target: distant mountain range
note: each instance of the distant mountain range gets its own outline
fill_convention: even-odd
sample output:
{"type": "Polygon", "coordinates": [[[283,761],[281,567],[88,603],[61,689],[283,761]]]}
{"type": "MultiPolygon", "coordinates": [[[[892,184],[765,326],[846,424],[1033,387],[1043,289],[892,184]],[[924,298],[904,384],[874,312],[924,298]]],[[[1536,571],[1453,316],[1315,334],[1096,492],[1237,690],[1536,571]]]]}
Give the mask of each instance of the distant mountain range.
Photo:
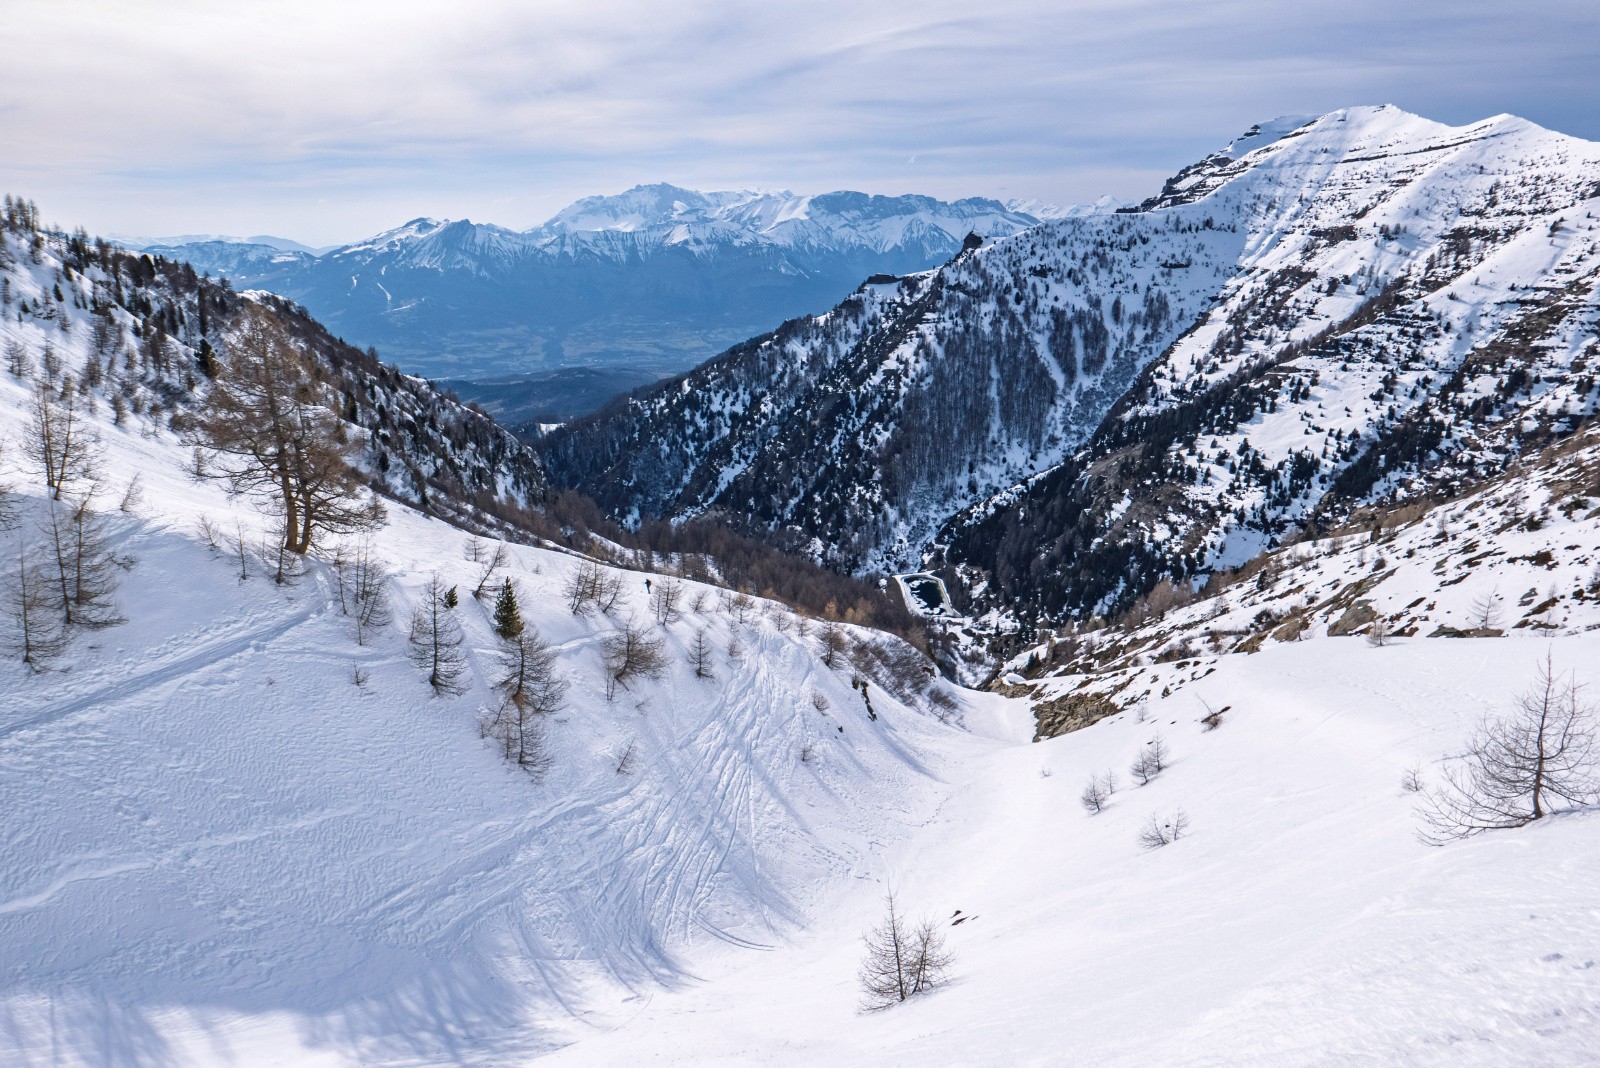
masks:
{"type": "MultiPolygon", "coordinates": [[[[982,197],[947,202],[924,196],[880,196],[848,191],[805,196],[784,192],[700,192],[657,183],[577,201],[540,226],[523,232],[475,222],[420,218],[363,241],[319,252],[282,239],[200,238],[142,245],[148,250],[230,279],[237,288],[262,288],[295,300],[352,343],[375,346],[410,370],[438,379],[498,379],[574,366],[610,366],[665,373],[685,370],[732,344],[793,317],[825,310],[873,275],[900,275],[937,266],[958,252],[968,232],[991,238],[1017,233],[1062,210],[1036,204],[1037,215],[982,197]]],[[[1112,210],[1111,204],[1072,211],[1112,210]]]]}

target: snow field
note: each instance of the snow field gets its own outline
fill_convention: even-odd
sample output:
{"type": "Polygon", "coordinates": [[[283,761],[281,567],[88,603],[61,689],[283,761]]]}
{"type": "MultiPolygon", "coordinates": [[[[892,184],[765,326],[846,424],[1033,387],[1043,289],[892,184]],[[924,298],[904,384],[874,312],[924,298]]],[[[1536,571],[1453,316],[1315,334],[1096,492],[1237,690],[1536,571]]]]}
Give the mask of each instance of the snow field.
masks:
{"type": "MultiPolygon", "coordinates": [[[[1483,640],[1368,647],[1358,640],[1318,640],[1225,659],[1195,691],[1226,712],[1219,730],[1203,732],[1195,693],[1150,696],[1146,721],[1129,712],[1035,747],[975,742],[960,787],[916,837],[891,850],[873,878],[828,910],[829,921],[778,952],[736,960],[706,985],[662,994],[616,1030],[556,1054],[553,1064],[772,1064],[1591,1065],[1600,1023],[1600,918],[1591,905],[1599,868],[1592,811],[1435,850],[1420,843],[1402,773],[1415,762],[1431,777],[1481,713],[1502,709],[1534,670],[1535,644],[1483,640]],[[859,1014],[853,980],[861,931],[879,917],[881,890],[890,883],[910,911],[973,917],[946,930],[957,961],[950,987],[882,1014],[859,1014]],[[1142,789],[1131,785],[1126,766],[1157,731],[1173,751],[1173,764],[1142,789]],[[1183,808],[1191,830],[1171,846],[1145,851],[1136,840],[1147,816],[1183,808]],[[1104,813],[1088,817],[1076,799],[1087,778],[1110,768],[1121,782],[1104,813]]],[[[1553,640],[1555,662],[1592,678],[1600,641],[1591,635],[1553,640]]]]}

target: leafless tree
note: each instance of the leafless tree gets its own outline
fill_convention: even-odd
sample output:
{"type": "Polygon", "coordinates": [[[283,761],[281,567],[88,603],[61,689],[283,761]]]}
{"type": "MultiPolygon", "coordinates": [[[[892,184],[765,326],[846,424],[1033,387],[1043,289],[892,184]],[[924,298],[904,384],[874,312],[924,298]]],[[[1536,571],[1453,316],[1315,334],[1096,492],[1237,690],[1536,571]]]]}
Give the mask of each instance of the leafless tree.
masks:
{"type": "Polygon", "coordinates": [[[104,315],[97,315],[94,319],[91,335],[92,352],[99,357],[105,357],[115,352],[122,342],[122,329],[115,321],[104,315]]]}
{"type": "Polygon", "coordinates": [[[38,563],[39,552],[19,541],[15,559],[0,590],[10,627],[5,639],[5,649],[36,670],[64,649],[68,638],[58,607],[58,597],[38,563]]]}
{"type": "Polygon", "coordinates": [[[382,506],[375,496],[365,501],[354,466],[355,447],[333,409],[334,400],[306,358],[265,312],[248,312],[228,361],[222,366],[196,422],[198,445],[229,462],[207,477],[225,478],[236,492],[261,491],[269,495],[281,515],[286,550],[304,555],[321,536],[369,530],[383,522],[382,506]]]}
{"type": "Polygon", "coordinates": [[[684,593],[682,583],[674,578],[662,577],[654,583],[650,596],[650,605],[653,616],[658,624],[668,627],[681,616],[680,605],[684,593]]]}
{"type": "Polygon", "coordinates": [[[602,642],[602,652],[606,675],[606,695],[608,700],[614,698],[616,687],[630,688],[631,681],[637,678],[657,679],[665,669],[664,642],[655,638],[629,620],[602,642]]]}
{"type": "Polygon", "coordinates": [[[962,721],[961,711],[962,707],[960,700],[949,690],[943,687],[933,687],[928,694],[928,705],[934,717],[944,724],[958,723],[962,721]]]}
{"type": "Polygon", "coordinates": [[[371,633],[389,625],[392,619],[387,589],[388,575],[370,539],[365,539],[348,550],[348,580],[352,616],[355,622],[357,643],[364,645],[371,633]]]}
{"type": "Polygon", "coordinates": [[[95,481],[100,457],[99,441],[79,416],[76,392],[70,388],[58,391],[43,383],[36,383],[31,398],[29,423],[23,439],[23,451],[40,473],[51,496],[58,501],[68,489],[95,481]]]}
{"type": "Polygon", "coordinates": [[[492,549],[484,547],[480,539],[473,538],[469,544],[469,553],[476,550],[476,556],[470,558],[479,565],[479,580],[474,589],[473,594],[475,598],[482,599],[488,590],[496,574],[510,564],[510,552],[505,542],[495,542],[492,549]]]}
{"type": "Polygon", "coordinates": [[[221,552],[221,546],[219,540],[220,534],[216,527],[215,522],[207,515],[201,514],[196,521],[195,527],[196,531],[212,551],[221,552]]]}
{"type": "Polygon", "coordinates": [[[1474,599],[1471,606],[1471,616],[1475,629],[1486,631],[1498,627],[1501,617],[1501,609],[1497,591],[1491,591],[1474,599]]]}
{"type": "Polygon", "coordinates": [[[242,525],[236,521],[236,535],[234,541],[234,547],[240,570],[240,582],[246,582],[249,577],[249,561],[250,557],[242,525]]]}
{"type": "Polygon", "coordinates": [[[1423,822],[1422,837],[1433,845],[1491,830],[1520,827],[1546,816],[1556,807],[1587,804],[1600,792],[1600,755],[1596,749],[1596,707],[1587,701],[1573,674],[1557,675],[1550,654],[1537,669],[1534,685],[1518,697],[1509,715],[1483,723],[1472,738],[1463,757],[1445,768],[1443,784],[1427,793],[1420,811],[1423,822]]]}
{"type": "Polygon", "coordinates": [[[557,669],[557,654],[542,638],[535,627],[525,626],[521,631],[505,641],[501,656],[502,672],[496,684],[504,699],[490,721],[490,732],[500,743],[505,757],[536,776],[548,767],[549,759],[543,740],[543,718],[559,711],[569,685],[557,669]]]}
{"type": "Polygon", "coordinates": [[[1116,788],[1116,780],[1114,772],[1108,771],[1103,774],[1091,778],[1080,795],[1080,802],[1088,813],[1092,815],[1102,812],[1116,788]]]}
{"type": "Polygon", "coordinates": [[[1179,808],[1164,817],[1153,813],[1139,831],[1138,841],[1141,846],[1147,849],[1155,849],[1175,842],[1188,831],[1188,818],[1183,809],[1179,808]]]}
{"type": "Polygon", "coordinates": [[[813,690],[811,696],[813,707],[819,712],[824,712],[832,705],[825,693],[819,690],[813,690]]]}
{"type": "Polygon", "coordinates": [[[1388,622],[1383,615],[1379,614],[1373,621],[1366,632],[1366,642],[1368,646],[1376,648],[1386,647],[1391,642],[1391,634],[1388,622]]]}
{"type": "Polygon", "coordinates": [[[564,589],[564,596],[573,615],[585,616],[595,609],[607,615],[616,607],[621,595],[621,579],[597,562],[585,560],[569,577],[564,589]]]}
{"type": "Polygon", "coordinates": [[[1138,785],[1143,786],[1165,769],[1170,758],[1164,741],[1160,735],[1155,735],[1142,749],[1130,767],[1130,773],[1138,785]]]}
{"type": "Polygon", "coordinates": [[[19,341],[13,338],[7,340],[5,347],[5,360],[7,369],[12,376],[19,379],[27,377],[31,372],[31,360],[25,346],[19,341]]]}
{"type": "Polygon", "coordinates": [[[118,570],[126,562],[113,551],[111,534],[107,522],[93,507],[88,497],[75,502],[50,499],[43,515],[42,528],[53,566],[52,582],[58,593],[56,600],[66,625],[97,627],[121,623],[112,601],[118,585],[118,570]]]}
{"type": "Polygon", "coordinates": [[[823,664],[833,670],[842,663],[847,645],[847,639],[841,627],[832,621],[823,624],[817,635],[818,654],[823,664]]]}
{"type": "Polygon", "coordinates": [[[697,678],[711,678],[715,676],[713,649],[705,628],[700,628],[696,632],[693,640],[688,649],[688,660],[697,678]]]}
{"type": "Polygon", "coordinates": [[[934,989],[946,979],[954,959],[945,946],[943,934],[930,918],[913,925],[900,913],[895,894],[886,894],[886,914],[883,920],[862,936],[866,950],[859,974],[864,1010],[872,1011],[887,1008],[934,989]]]}
{"type": "Polygon", "coordinates": [[[466,661],[462,648],[464,637],[459,623],[446,603],[447,588],[435,572],[423,591],[422,601],[414,612],[409,639],[411,659],[420,668],[428,672],[427,680],[438,695],[452,695],[466,692],[464,680],[466,661]]]}
{"type": "Polygon", "coordinates": [[[733,593],[728,600],[728,610],[736,624],[745,625],[750,621],[756,611],[756,600],[745,591],[741,589],[733,593]]]}
{"type": "Polygon", "coordinates": [[[259,558],[272,566],[276,585],[291,585],[307,574],[306,560],[289,548],[290,538],[285,534],[263,532],[259,537],[256,553],[259,558]]]}

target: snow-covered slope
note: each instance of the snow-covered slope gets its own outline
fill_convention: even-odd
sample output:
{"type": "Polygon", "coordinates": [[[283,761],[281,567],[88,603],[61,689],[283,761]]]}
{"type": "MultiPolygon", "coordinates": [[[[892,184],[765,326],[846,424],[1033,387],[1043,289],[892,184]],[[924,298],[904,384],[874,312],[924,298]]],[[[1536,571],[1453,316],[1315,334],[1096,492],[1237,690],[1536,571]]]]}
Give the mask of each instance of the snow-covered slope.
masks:
{"type": "Polygon", "coordinates": [[[728,345],[795,315],[825,309],[870,274],[924,269],[950,258],[970,231],[992,237],[1019,232],[1038,220],[981,197],[946,202],[923,196],[878,196],[845,191],[816,195],[732,191],[704,193],[659,183],[577,201],[540,226],[522,232],[488,224],[421,218],[367,239],[315,255],[268,246],[210,241],[149,249],[235,281],[289,296],[359,345],[375,344],[413,370],[436,377],[490,377],[566,363],[636,363],[665,370],[683,370],[728,345]]]}
{"type": "MultiPolygon", "coordinates": [[[[1595,807],[1566,809],[1531,826],[1432,849],[1419,842],[1409,770],[1435,784],[1481,715],[1504,712],[1545,655],[1592,686],[1600,659],[1600,442],[1563,412],[1522,404],[1514,470],[1433,506],[1357,504],[1191,605],[1175,591],[1120,627],[1067,633],[1017,659],[999,693],[961,693],[956,724],[914,671],[897,699],[865,645],[826,667],[814,628],[784,609],[690,583],[678,622],[651,623],[643,573],[624,570],[615,611],[575,617],[564,591],[581,558],[552,546],[508,545],[525,616],[550,643],[571,690],[541,732],[549,769],[530,777],[479,735],[499,652],[462,532],[440,516],[484,517],[476,502],[530,500],[538,470],[464,409],[329,338],[265,295],[220,297],[171,266],[93,254],[84,240],[9,227],[0,260],[11,301],[0,318],[0,482],[17,493],[15,521],[0,534],[0,640],[15,641],[11,570],[50,504],[23,450],[36,375],[76,400],[104,450],[95,497],[116,541],[119,625],[84,630],[40,671],[0,660],[0,1062],[7,1064],[667,1064],[1590,1065],[1600,1029],[1595,807]],[[294,583],[274,585],[253,550],[272,523],[252,501],[199,481],[180,429],[202,394],[201,357],[231,301],[251,301],[317,349],[375,477],[398,497],[372,548],[388,569],[394,621],[359,643],[332,564],[318,557],[294,583]],[[859,937],[892,887],[908,912],[936,917],[956,957],[949,986],[883,1013],[858,1012],[859,937]],[[468,670],[463,694],[437,698],[407,656],[406,623],[434,574],[457,588],[468,670]],[[606,697],[601,648],[631,618],[665,643],[667,670],[606,697]],[[1123,769],[1159,733],[1169,752],[1166,770],[1136,789],[1123,769]],[[1032,745],[1036,717],[1102,710],[1087,727],[1032,745]],[[1121,784],[1099,816],[1078,805],[1084,782],[1113,768],[1121,784]],[[1141,828],[1184,812],[1186,834],[1158,850],[1140,847],[1141,828]],[[687,660],[703,631],[715,677],[697,677],[687,660]],[[1361,636],[1380,615],[1396,637],[1379,646],[1361,636]]],[[[1121,237],[1141,274],[1140,229],[1188,217],[1180,206],[1093,223],[1108,252],[1121,237]]],[[[1201,269],[1237,235],[1201,218],[1183,237],[1201,269]]],[[[1069,309],[1087,293],[1046,281],[1069,309]]],[[[845,627],[858,641],[894,649],[891,639],[845,627]]],[[[1555,395],[1582,374],[1542,376],[1555,395]]]]}

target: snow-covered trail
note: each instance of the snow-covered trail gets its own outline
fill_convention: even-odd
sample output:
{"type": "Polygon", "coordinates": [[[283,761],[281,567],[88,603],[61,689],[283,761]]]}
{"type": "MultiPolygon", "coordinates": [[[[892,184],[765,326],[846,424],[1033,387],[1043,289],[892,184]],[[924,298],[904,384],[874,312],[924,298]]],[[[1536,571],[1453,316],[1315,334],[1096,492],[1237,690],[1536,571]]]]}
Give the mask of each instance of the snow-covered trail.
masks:
{"type": "MultiPolygon", "coordinates": [[[[1592,892],[1600,882],[1596,813],[1575,813],[1437,850],[1420,844],[1401,773],[1415,761],[1431,775],[1482,712],[1503,709],[1545,649],[1540,641],[1412,641],[1381,649],[1334,638],[1226,658],[1199,689],[1214,706],[1232,705],[1218,731],[1201,731],[1203,709],[1190,693],[1152,699],[1146,723],[1127,713],[1042,745],[973,746],[956,790],[916,835],[887,853],[873,878],[838,896],[819,924],[794,943],[758,957],[727,953],[702,985],[659,994],[635,1017],[551,1057],[554,1064],[787,1064],[1590,1065],[1600,1044],[1600,917],[1592,892]],[[861,931],[879,918],[880,894],[889,883],[913,911],[971,918],[946,930],[957,959],[954,983],[935,995],[877,1015],[858,1013],[854,980],[861,931]],[[1192,833],[1169,847],[1147,853],[1134,840],[1146,816],[1184,808],[1192,833]],[[1124,768],[1157,730],[1175,753],[1173,765],[1145,788],[1132,788],[1124,768]],[[1088,776],[1112,768],[1122,781],[1107,812],[1089,818],[1076,799],[1088,776]]],[[[1600,659],[1600,640],[1588,636],[1554,641],[1556,662],[1591,672],[1600,659]]]]}
{"type": "Polygon", "coordinates": [[[248,618],[218,634],[210,630],[182,636],[149,653],[144,662],[148,665],[130,673],[102,668],[81,673],[67,688],[78,692],[70,698],[38,705],[35,695],[19,688],[0,702],[0,742],[22,732],[126,700],[155,687],[170,684],[245,652],[259,652],[329,609],[326,577],[319,573],[314,577],[315,593],[289,612],[263,612],[263,618],[248,618]],[[117,676],[116,681],[97,681],[117,676]]]}

